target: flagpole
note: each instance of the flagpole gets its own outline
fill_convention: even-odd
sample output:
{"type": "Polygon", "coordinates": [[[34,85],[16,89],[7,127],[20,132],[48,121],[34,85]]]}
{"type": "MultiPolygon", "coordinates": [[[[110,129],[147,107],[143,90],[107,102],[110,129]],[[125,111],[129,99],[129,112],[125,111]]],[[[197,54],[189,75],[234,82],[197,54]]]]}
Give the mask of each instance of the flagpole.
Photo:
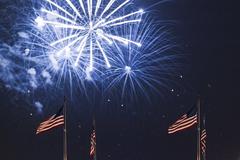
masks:
{"type": "Polygon", "coordinates": [[[198,121],[197,125],[198,123],[197,128],[197,160],[201,160],[201,145],[200,147],[201,139],[201,132],[200,134],[201,130],[201,99],[199,95],[197,103],[197,111],[198,109],[197,114],[197,123],[198,121]]]}
{"type": "Polygon", "coordinates": [[[64,96],[64,124],[63,135],[64,133],[63,139],[64,137],[63,142],[64,140],[63,149],[63,160],[67,160],[67,103],[66,96],[64,96]]]}

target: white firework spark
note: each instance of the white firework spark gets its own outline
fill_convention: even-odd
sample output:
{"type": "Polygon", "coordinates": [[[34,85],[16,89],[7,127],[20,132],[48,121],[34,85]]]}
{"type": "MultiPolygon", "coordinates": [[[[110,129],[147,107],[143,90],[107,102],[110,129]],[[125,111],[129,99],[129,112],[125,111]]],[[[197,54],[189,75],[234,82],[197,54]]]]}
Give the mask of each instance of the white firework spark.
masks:
{"type": "Polygon", "coordinates": [[[41,12],[35,21],[41,33],[39,34],[46,34],[48,38],[45,42],[50,44],[51,51],[48,52],[49,58],[54,69],[57,70],[62,68],[66,65],[71,64],[73,70],[85,71],[88,79],[91,71],[99,65],[103,65],[99,63],[103,63],[107,68],[111,68],[111,58],[112,54],[106,52],[109,51],[108,46],[114,43],[133,44],[140,47],[141,43],[132,40],[112,33],[116,30],[127,24],[135,24],[141,22],[141,16],[144,12],[141,8],[137,11],[125,13],[125,8],[131,4],[131,0],[110,0],[107,2],[104,0],[80,0],[76,1],[70,0],[61,1],[45,0],[46,4],[42,7],[41,12]],[[103,61],[99,60],[103,58],[103,61]]]}
{"type": "MultiPolygon", "coordinates": [[[[0,71],[0,79],[13,82],[11,85],[15,85],[19,79],[24,80],[25,88],[22,87],[25,92],[31,89],[35,91],[54,86],[57,90],[61,89],[80,92],[92,92],[95,88],[101,88],[104,93],[118,95],[119,93],[123,97],[136,97],[136,95],[144,95],[144,97],[150,97],[150,93],[162,92],[163,87],[168,89],[169,79],[174,72],[179,68],[176,62],[176,55],[171,52],[173,45],[168,36],[167,26],[165,27],[157,21],[146,18],[142,9],[135,9],[131,0],[42,0],[38,1],[32,0],[33,5],[27,6],[26,9],[19,8],[20,12],[26,16],[19,16],[19,23],[13,27],[17,32],[19,39],[16,43],[19,61],[16,69],[21,70],[21,75],[9,74],[8,79],[3,75],[8,74],[6,69],[0,71]]],[[[15,68],[7,64],[11,61],[0,63],[10,68],[9,73],[14,73],[15,68]]],[[[15,58],[0,55],[6,60],[15,58]]]]}
{"type": "Polygon", "coordinates": [[[144,23],[139,26],[125,26],[123,30],[117,34],[121,35],[125,35],[125,33],[130,33],[127,38],[130,38],[141,43],[144,46],[140,48],[132,44],[125,46],[120,46],[116,43],[114,43],[117,49],[118,56],[114,60],[114,65],[110,69],[105,71],[104,79],[107,83],[105,89],[106,92],[116,95],[120,92],[123,99],[131,100],[136,98],[142,95],[149,100],[152,93],[156,93],[161,96],[162,90],[170,90],[169,88],[173,83],[170,77],[176,74],[174,71],[179,67],[178,63],[174,62],[178,57],[173,50],[176,46],[170,41],[170,37],[169,32],[164,26],[159,24],[148,18],[144,18],[144,23]]]}

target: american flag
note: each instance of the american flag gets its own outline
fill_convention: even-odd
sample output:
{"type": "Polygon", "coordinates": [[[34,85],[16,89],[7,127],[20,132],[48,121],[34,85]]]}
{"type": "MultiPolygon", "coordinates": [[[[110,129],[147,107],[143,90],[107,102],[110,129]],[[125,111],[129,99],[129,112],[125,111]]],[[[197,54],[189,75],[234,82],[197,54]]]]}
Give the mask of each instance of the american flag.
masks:
{"type": "Polygon", "coordinates": [[[188,128],[192,126],[197,123],[197,115],[196,108],[194,105],[194,109],[193,107],[189,112],[185,114],[168,128],[168,134],[172,134],[177,132],[188,128]]]}
{"type": "Polygon", "coordinates": [[[36,134],[41,134],[39,133],[45,132],[51,129],[59,126],[64,124],[64,118],[63,111],[63,107],[61,107],[57,114],[55,114],[48,119],[41,123],[40,124],[38,128],[37,129],[36,134]]]}
{"type": "Polygon", "coordinates": [[[202,154],[205,154],[206,152],[206,140],[207,136],[206,129],[203,129],[201,132],[201,148],[202,154]]]}
{"type": "Polygon", "coordinates": [[[91,141],[90,152],[90,156],[91,160],[96,159],[96,133],[94,128],[91,135],[91,141]]]}

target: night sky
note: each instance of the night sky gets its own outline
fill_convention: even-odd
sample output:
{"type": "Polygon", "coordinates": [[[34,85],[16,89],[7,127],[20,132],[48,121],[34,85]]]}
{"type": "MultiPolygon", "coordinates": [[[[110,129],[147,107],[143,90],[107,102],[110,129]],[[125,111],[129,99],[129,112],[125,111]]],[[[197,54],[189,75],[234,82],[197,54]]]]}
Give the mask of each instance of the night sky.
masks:
{"type": "MultiPolygon", "coordinates": [[[[77,101],[69,102],[68,117],[68,143],[69,160],[83,160],[88,159],[89,147],[89,138],[91,129],[92,111],[96,111],[97,153],[98,159],[103,160],[173,160],[178,159],[191,160],[196,159],[196,128],[193,127],[180,133],[172,135],[167,135],[167,128],[193,105],[196,101],[197,95],[201,95],[203,100],[202,111],[206,116],[206,126],[208,135],[207,142],[207,160],[240,160],[240,138],[239,115],[240,111],[239,94],[239,83],[240,79],[238,75],[240,70],[239,62],[240,40],[239,4],[230,1],[204,0],[176,0],[161,4],[153,8],[154,16],[159,16],[164,20],[171,20],[175,22],[171,25],[172,31],[179,46],[179,52],[185,56],[186,64],[182,73],[176,74],[176,80],[181,86],[168,91],[164,91],[165,98],[156,98],[150,102],[144,102],[140,99],[134,103],[120,102],[118,97],[110,96],[102,100],[101,105],[97,97],[94,105],[80,96],[77,101]]],[[[62,129],[58,128],[39,136],[35,136],[35,130],[40,122],[45,118],[55,113],[61,102],[52,100],[48,107],[40,116],[32,105],[25,101],[26,96],[6,88],[1,83],[0,94],[0,149],[1,159],[10,160],[36,160],[49,159],[53,160],[62,159],[62,129]]],[[[159,1],[151,0],[146,2],[142,0],[136,0],[137,5],[143,8],[159,1]]],[[[14,4],[13,0],[0,0],[0,10],[6,9],[9,4],[14,4]]],[[[7,15],[0,15],[0,25],[8,26],[15,22],[5,22],[1,20],[7,15]]],[[[0,40],[6,41],[8,35],[2,33],[0,27],[0,40]]]]}

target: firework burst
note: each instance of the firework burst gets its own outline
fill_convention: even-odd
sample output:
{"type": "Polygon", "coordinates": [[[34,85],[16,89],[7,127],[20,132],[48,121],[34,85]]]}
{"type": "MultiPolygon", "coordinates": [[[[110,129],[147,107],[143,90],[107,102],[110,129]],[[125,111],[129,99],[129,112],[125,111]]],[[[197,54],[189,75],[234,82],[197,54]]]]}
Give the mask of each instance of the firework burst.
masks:
{"type": "Polygon", "coordinates": [[[114,65],[110,69],[105,72],[105,81],[108,82],[105,91],[112,93],[115,89],[116,93],[121,93],[121,97],[124,98],[130,99],[139,97],[141,94],[145,97],[149,98],[152,93],[162,93],[164,89],[170,90],[168,84],[172,84],[170,80],[172,75],[174,75],[174,72],[178,66],[176,62],[173,61],[178,58],[173,50],[175,46],[171,41],[171,35],[169,31],[164,26],[159,23],[155,22],[149,18],[143,18],[144,24],[137,26],[132,25],[130,26],[125,26],[123,30],[117,34],[121,35],[125,35],[130,32],[127,37],[142,44],[140,48],[132,44],[128,44],[127,46],[120,46],[116,43],[113,43],[117,49],[118,56],[114,60],[114,65]]]}
{"type": "Polygon", "coordinates": [[[16,75],[16,79],[25,79],[28,84],[25,90],[29,88],[38,89],[51,87],[63,89],[63,85],[69,84],[69,89],[71,90],[80,86],[80,90],[85,92],[96,88],[104,88],[105,93],[121,93],[121,97],[132,97],[140,93],[147,97],[154,92],[162,93],[164,88],[168,88],[170,77],[179,65],[175,62],[176,56],[171,49],[175,46],[171,43],[167,26],[163,27],[158,21],[150,20],[149,16],[143,15],[144,11],[134,7],[132,1],[128,0],[65,0],[61,1],[51,0],[45,0],[37,1],[33,0],[31,5],[20,11],[25,16],[19,16],[17,25],[13,27],[17,32],[19,39],[15,41],[15,45],[19,46],[16,51],[21,62],[20,68],[22,69],[21,76],[16,75]],[[27,76],[20,77],[26,73],[27,76]]]}
{"type": "Polygon", "coordinates": [[[115,30],[119,30],[124,25],[128,24],[128,25],[140,23],[143,10],[141,9],[134,12],[126,12],[126,11],[130,4],[130,0],[120,1],[122,0],[111,0],[107,2],[103,0],[93,0],[81,1],[83,0],[76,1],[66,0],[61,2],[57,2],[50,0],[45,0],[45,3],[34,21],[39,31],[36,35],[38,40],[40,40],[39,45],[47,49],[47,55],[50,60],[51,67],[55,70],[61,70],[63,71],[66,66],[75,72],[78,77],[82,77],[84,74],[87,79],[91,78],[91,72],[104,64],[107,68],[111,68],[111,58],[108,56],[115,56],[107,52],[113,43],[121,43],[125,45],[129,44],[133,44],[141,48],[141,43],[119,35],[113,34],[115,30]]]}

